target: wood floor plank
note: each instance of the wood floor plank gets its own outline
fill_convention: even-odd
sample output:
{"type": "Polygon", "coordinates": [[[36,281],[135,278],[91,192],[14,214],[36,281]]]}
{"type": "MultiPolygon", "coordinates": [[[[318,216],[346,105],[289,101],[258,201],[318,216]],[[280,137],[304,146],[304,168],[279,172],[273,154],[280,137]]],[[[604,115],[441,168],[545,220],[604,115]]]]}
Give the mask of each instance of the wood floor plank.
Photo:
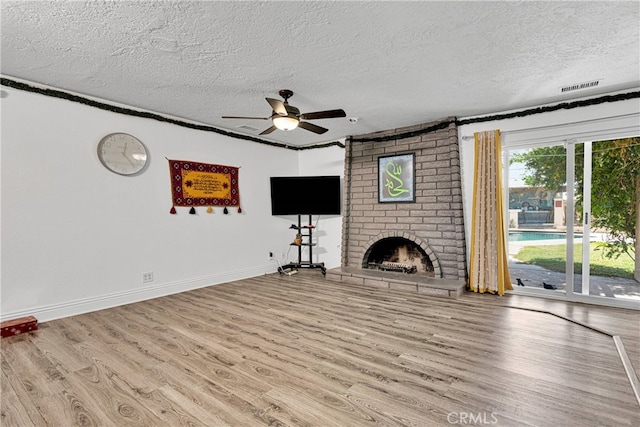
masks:
{"type": "Polygon", "coordinates": [[[16,380],[14,375],[9,375],[9,378],[5,374],[5,370],[8,372],[10,368],[6,367],[1,373],[0,382],[2,384],[0,416],[0,425],[5,426],[42,426],[46,425],[41,413],[37,409],[29,397],[26,393],[21,393],[22,385],[16,380]]]}
{"type": "Polygon", "coordinates": [[[58,334],[56,329],[52,329],[52,333],[30,334],[26,336],[32,344],[65,375],[71,372],[90,366],[91,361],[78,352],[73,346],[69,345],[70,341],[65,338],[63,334],[58,334]]]}
{"type": "Polygon", "coordinates": [[[599,425],[638,425],[640,412],[611,336],[536,310],[548,311],[621,336],[635,367],[640,359],[639,312],[522,297],[467,294],[453,300],[325,280],[318,272],[302,271],[294,276],[266,275],[45,323],[36,332],[1,340],[2,395],[0,411],[2,426],[52,425],[153,426],[441,426],[471,415],[502,426],[599,425]]]}
{"type": "Polygon", "coordinates": [[[42,352],[29,341],[29,337],[25,335],[8,346],[2,348],[3,371],[7,377],[9,377],[13,384],[21,383],[22,389],[26,391],[32,400],[40,400],[45,399],[61,391],[64,387],[62,381],[65,377],[63,373],[51,362],[47,358],[42,352]],[[6,364],[11,368],[5,370],[4,366],[6,364]]]}
{"type": "MultiPolygon", "coordinates": [[[[384,418],[393,420],[397,425],[406,426],[437,426],[445,424],[446,416],[443,412],[435,408],[431,403],[433,398],[424,403],[412,396],[392,390],[387,387],[383,387],[367,383],[358,383],[350,389],[348,395],[349,399],[363,406],[368,408],[384,418]],[[394,401],[393,410],[389,405],[390,400],[394,401]]],[[[450,405],[450,410],[455,410],[454,405],[450,405]]],[[[471,408],[467,406],[463,409],[467,411],[471,408]]]]}
{"type": "Polygon", "coordinates": [[[143,405],[138,398],[137,393],[131,391],[130,386],[131,379],[125,379],[119,376],[99,360],[91,367],[83,369],[68,377],[66,381],[69,385],[69,389],[74,391],[74,396],[81,397],[86,408],[97,421],[97,425],[146,426],[155,426],[161,423],[161,419],[143,405]]]}
{"type": "Polygon", "coordinates": [[[296,415],[295,420],[301,420],[305,424],[316,426],[328,426],[341,425],[347,418],[351,426],[358,427],[366,425],[373,420],[362,411],[354,408],[354,405],[345,405],[342,400],[336,397],[329,399],[319,399],[316,397],[307,395],[293,384],[288,386],[274,388],[267,393],[267,397],[271,399],[280,407],[286,406],[290,408],[290,411],[296,415]]]}
{"type": "Polygon", "coordinates": [[[189,397],[182,394],[172,387],[164,386],[159,391],[164,395],[166,399],[171,401],[183,408],[185,413],[189,414],[189,417],[197,418],[202,425],[209,426],[241,425],[241,423],[236,417],[227,418],[227,413],[222,413],[225,405],[213,396],[201,392],[197,389],[193,390],[189,393],[189,397]],[[198,396],[194,400],[193,396],[198,396]]]}

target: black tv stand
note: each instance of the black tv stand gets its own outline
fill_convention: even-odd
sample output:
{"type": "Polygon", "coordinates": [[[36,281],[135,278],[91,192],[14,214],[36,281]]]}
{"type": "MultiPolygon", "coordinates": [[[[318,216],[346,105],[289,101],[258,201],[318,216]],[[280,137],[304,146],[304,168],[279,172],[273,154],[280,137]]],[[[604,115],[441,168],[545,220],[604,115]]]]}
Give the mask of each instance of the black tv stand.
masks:
{"type": "Polygon", "coordinates": [[[298,224],[292,224],[290,228],[296,230],[301,236],[300,241],[295,241],[290,245],[298,247],[298,263],[289,263],[283,266],[279,270],[280,274],[284,274],[283,270],[290,269],[297,270],[301,268],[313,268],[320,269],[323,275],[326,275],[326,269],[323,263],[313,263],[313,246],[317,245],[313,241],[313,233],[314,227],[312,224],[312,215],[308,215],[308,225],[302,226],[302,215],[298,215],[298,224]],[[308,261],[302,261],[302,247],[309,247],[308,261]],[[306,230],[306,234],[302,232],[306,230]]]}

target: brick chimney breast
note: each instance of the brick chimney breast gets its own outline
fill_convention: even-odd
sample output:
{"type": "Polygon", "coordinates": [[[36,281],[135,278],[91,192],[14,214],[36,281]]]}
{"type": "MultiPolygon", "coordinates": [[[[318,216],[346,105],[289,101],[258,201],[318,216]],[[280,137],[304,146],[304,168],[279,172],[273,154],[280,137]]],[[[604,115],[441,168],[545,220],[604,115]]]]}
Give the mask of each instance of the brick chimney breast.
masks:
{"type": "Polygon", "coordinates": [[[373,248],[381,239],[402,238],[418,246],[426,256],[426,270],[433,269],[429,274],[441,278],[466,280],[467,276],[458,136],[456,121],[452,118],[447,120],[371,134],[355,136],[347,140],[345,159],[342,248],[342,266],[367,268],[368,258],[373,248]],[[381,203],[378,199],[378,158],[402,154],[414,154],[415,202],[381,203]],[[367,138],[382,137],[389,137],[382,141],[366,141],[367,138]],[[420,130],[435,129],[415,136],[420,130]],[[413,136],[405,137],[408,132],[413,132],[413,136]]]}

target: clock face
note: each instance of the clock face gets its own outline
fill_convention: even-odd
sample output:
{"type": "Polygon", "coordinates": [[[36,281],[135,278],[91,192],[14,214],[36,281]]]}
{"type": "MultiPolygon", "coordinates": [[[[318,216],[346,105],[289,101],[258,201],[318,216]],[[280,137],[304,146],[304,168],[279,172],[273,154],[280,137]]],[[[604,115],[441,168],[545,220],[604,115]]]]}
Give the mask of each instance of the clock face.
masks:
{"type": "Polygon", "coordinates": [[[141,172],[144,168],[147,162],[148,156],[146,148],[141,141],[131,135],[123,133],[114,133],[106,136],[99,142],[97,151],[99,159],[106,168],[115,173],[122,175],[134,175],[141,172]]]}

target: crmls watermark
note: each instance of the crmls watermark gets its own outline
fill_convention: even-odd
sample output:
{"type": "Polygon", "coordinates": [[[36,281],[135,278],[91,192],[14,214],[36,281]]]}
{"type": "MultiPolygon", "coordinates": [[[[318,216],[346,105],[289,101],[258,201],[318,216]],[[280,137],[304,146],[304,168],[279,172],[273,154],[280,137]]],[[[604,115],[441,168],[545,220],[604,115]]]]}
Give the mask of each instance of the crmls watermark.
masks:
{"type": "Polygon", "coordinates": [[[462,425],[495,425],[498,423],[498,419],[496,413],[480,412],[476,413],[470,412],[452,412],[447,415],[447,420],[449,424],[462,425]]]}

